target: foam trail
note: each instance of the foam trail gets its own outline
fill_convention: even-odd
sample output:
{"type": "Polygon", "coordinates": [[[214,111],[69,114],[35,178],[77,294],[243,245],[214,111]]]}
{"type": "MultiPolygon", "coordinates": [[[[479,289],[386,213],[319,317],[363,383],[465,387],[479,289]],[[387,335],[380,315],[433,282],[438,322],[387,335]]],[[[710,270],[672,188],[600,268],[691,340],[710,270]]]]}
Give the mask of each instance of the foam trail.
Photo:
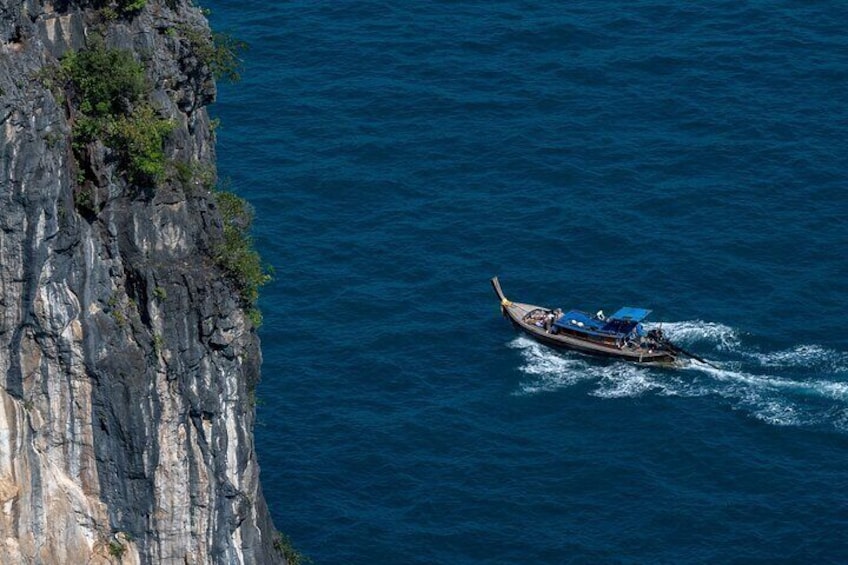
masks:
{"type": "Polygon", "coordinates": [[[824,379],[798,380],[725,368],[717,369],[702,365],[692,365],[689,369],[709,375],[715,380],[710,387],[712,393],[727,399],[733,407],[747,411],[758,420],[774,425],[787,426],[830,425],[837,429],[845,429],[844,422],[840,424],[839,417],[835,416],[834,411],[838,414],[848,412],[848,382],[841,382],[824,379]]]}
{"type": "Polygon", "coordinates": [[[698,321],[682,321],[676,322],[649,324],[650,329],[661,328],[668,339],[675,343],[688,346],[698,342],[705,342],[716,345],[719,350],[728,351],[735,351],[740,347],[739,332],[733,328],[719,323],[698,321]]]}
{"type": "Polygon", "coordinates": [[[763,353],[751,353],[750,355],[763,366],[778,368],[792,368],[803,367],[814,368],[831,371],[835,373],[843,373],[848,372],[848,354],[813,344],[811,345],[801,345],[782,351],[763,353]]]}
{"type": "Polygon", "coordinates": [[[603,398],[635,397],[650,391],[672,395],[679,394],[679,391],[671,390],[647,368],[626,362],[609,363],[575,354],[560,354],[525,337],[518,337],[508,345],[521,351],[524,363],[520,368],[521,372],[533,378],[520,384],[520,394],[535,394],[567,388],[583,382],[595,382],[599,386],[590,394],[603,398]]]}
{"type": "Polygon", "coordinates": [[[590,394],[594,396],[606,398],[636,397],[652,390],[659,390],[663,389],[662,385],[652,379],[648,370],[632,364],[621,362],[604,369],[598,377],[600,382],[598,388],[590,394]]]}
{"type": "Polygon", "coordinates": [[[593,378],[586,371],[586,365],[582,360],[558,355],[551,350],[526,337],[519,337],[509,343],[510,347],[521,350],[525,362],[519,369],[524,373],[534,377],[533,381],[521,384],[521,391],[526,394],[533,394],[560,389],[593,378]]]}
{"type": "Polygon", "coordinates": [[[848,401],[848,382],[839,382],[827,380],[818,380],[804,381],[789,379],[768,375],[759,375],[726,369],[720,369],[698,364],[690,367],[713,375],[716,379],[724,381],[733,381],[763,390],[784,391],[792,393],[819,396],[836,400],[848,401]]]}
{"type": "Polygon", "coordinates": [[[523,360],[520,370],[528,379],[521,383],[517,394],[539,394],[571,387],[580,383],[591,385],[588,394],[601,398],[625,398],[646,395],[690,397],[714,395],[763,422],[783,426],[828,425],[848,432],[848,380],[820,377],[848,372],[848,354],[816,345],[799,345],[785,350],[770,352],[749,351],[742,347],[738,330],[722,324],[699,321],[683,321],[661,324],[669,340],[687,347],[697,344],[700,353],[712,346],[713,359],[708,351],[701,354],[720,366],[713,367],[693,361],[686,370],[677,372],[661,371],[629,363],[602,361],[572,353],[559,353],[526,337],[517,337],[509,346],[520,350],[523,360]],[[780,375],[780,370],[810,368],[810,379],[789,378],[780,375]]]}

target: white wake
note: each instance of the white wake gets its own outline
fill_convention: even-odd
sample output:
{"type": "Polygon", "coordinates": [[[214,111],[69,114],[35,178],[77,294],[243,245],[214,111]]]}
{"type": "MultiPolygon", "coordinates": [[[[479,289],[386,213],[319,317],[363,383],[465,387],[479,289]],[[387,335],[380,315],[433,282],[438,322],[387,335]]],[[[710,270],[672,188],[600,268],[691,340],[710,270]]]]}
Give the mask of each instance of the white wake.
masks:
{"type": "Polygon", "coordinates": [[[848,353],[813,345],[800,345],[781,351],[760,351],[744,346],[737,330],[719,323],[696,321],[662,323],[662,329],[670,340],[686,348],[692,348],[719,368],[693,362],[682,370],[657,369],[624,362],[612,362],[570,353],[557,352],[525,337],[517,338],[508,344],[521,353],[522,363],[519,368],[525,377],[520,383],[517,394],[530,395],[550,392],[583,384],[590,395],[602,398],[630,398],[648,395],[687,397],[712,395],[764,422],[782,426],[824,425],[848,432],[848,353]]]}

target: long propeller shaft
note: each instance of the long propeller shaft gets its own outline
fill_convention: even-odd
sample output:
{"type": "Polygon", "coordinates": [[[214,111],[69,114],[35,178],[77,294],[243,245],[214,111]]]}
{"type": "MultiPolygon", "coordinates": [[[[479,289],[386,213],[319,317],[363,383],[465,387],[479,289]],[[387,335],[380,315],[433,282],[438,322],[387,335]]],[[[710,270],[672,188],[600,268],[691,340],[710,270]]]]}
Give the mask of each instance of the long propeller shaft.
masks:
{"type": "Polygon", "coordinates": [[[707,360],[676,345],[667,340],[665,342],[668,347],[673,351],[680,353],[689,357],[699,362],[709,366],[715,369],[719,369],[719,367],[707,360]]]}

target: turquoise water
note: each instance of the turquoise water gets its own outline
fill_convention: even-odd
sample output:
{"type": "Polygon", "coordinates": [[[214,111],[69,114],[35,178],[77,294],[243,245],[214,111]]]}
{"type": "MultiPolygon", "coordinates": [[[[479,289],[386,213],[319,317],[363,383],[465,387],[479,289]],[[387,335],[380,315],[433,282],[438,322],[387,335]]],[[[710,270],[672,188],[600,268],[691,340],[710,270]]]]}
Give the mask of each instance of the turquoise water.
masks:
{"type": "Polygon", "coordinates": [[[219,86],[219,172],[257,208],[256,243],[277,274],[263,294],[263,380],[259,388],[257,446],[266,496],[277,526],[318,563],[463,563],[848,562],[848,350],[842,314],[848,299],[848,193],[848,34],[848,4],[833,2],[721,2],[693,5],[664,0],[625,2],[258,2],[207,2],[213,25],[250,43],[241,84],[219,86]],[[668,371],[557,353],[516,335],[500,314],[488,280],[497,273],[508,295],[523,301],[592,311],[630,305],[649,308],[673,339],[719,366],[668,371]]]}

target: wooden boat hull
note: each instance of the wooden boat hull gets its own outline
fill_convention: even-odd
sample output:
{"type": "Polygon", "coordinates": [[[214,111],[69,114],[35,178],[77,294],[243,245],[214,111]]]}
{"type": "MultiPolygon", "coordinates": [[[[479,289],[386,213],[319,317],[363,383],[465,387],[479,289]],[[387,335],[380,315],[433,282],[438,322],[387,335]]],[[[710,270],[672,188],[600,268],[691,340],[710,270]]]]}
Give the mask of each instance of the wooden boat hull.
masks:
{"type": "Polygon", "coordinates": [[[674,351],[664,350],[647,351],[625,349],[617,346],[566,335],[549,333],[546,329],[523,321],[526,315],[535,309],[549,310],[548,308],[526,303],[513,302],[507,299],[502,290],[498,278],[494,277],[491,281],[494,290],[501,304],[501,311],[516,329],[543,344],[552,348],[575,351],[586,354],[610,358],[614,358],[642,364],[674,365],[680,362],[674,351]]]}

